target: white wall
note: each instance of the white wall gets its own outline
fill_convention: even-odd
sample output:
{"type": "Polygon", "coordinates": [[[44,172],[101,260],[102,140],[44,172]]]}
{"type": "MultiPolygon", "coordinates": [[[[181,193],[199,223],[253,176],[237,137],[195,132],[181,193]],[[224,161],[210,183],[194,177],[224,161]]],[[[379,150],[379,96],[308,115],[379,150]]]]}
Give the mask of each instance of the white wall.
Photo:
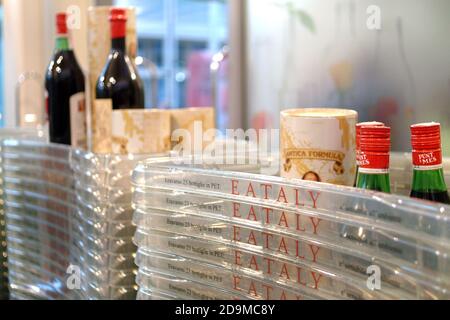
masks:
{"type": "Polygon", "coordinates": [[[4,0],[4,16],[5,80],[4,90],[5,94],[5,127],[12,127],[16,125],[16,99],[15,93],[18,80],[21,74],[33,72],[38,74],[42,79],[27,81],[22,87],[20,99],[22,113],[21,120],[21,126],[35,126],[37,122],[25,123],[25,114],[36,114],[38,119],[42,115],[44,103],[43,87],[43,77],[54,47],[55,21],[55,12],[65,11],[68,5],[76,5],[80,7],[81,14],[81,29],[73,31],[73,43],[77,57],[83,69],[87,67],[86,21],[85,17],[87,8],[91,1],[85,0],[4,0]]]}
{"type": "Polygon", "coordinates": [[[409,150],[409,134],[408,126],[411,122],[438,121],[443,123],[446,153],[450,156],[450,53],[450,39],[447,34],[450,29],[450,0],[356,0],[293,0],[297,8],[303,9],[311,15],[316,25],[316,33],[311,33],[294,17],[292,27],[289,22],[291,17],[282,5],[287,0],[248,0],[248,38],[247,47],[248,73],[249,125],[262,122],[254,120],[260,111],[272,127],[279,127],[279,110],[297,107],[328,106],[356,108],[361,112],[361,120],[383,120],[394,127],[394,149],[409,150]],[[330,68],[341,61],[347,61],[352,72],[350,87],[339,97],[336,84],[330,76],[330,68]],[[368,16],[365,10],[372,4],[379,5],[382,15],[382,25],[381,34],[367,29],[366,23],[368,16]],[[349,8],[354,3],[354,33],[350,32],[349,14],[343,12],[344,22],[340,32],[336,30],[337,3],[343,8],[349,8]],[[401,55],[396,24],[399,16],[402,22],[406,57],[401,55]],[[382,97],[392,97],[398,104],[398,112],[393,114],[388,98],[382,106],[378,103],[382,97]]]}

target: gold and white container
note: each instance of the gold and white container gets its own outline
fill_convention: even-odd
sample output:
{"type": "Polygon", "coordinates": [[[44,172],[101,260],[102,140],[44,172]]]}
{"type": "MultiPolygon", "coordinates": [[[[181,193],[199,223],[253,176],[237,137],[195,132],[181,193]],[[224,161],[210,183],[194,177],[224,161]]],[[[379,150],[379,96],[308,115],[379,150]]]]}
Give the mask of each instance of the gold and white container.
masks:
{"type": "Polygon", "coordinates": [[[181,148],[184,149],[190,149],[195,152],[197,145],[196,141],[200,142],[200,148],[204,148],[215,140],[215,112],[213,108],[209,107],[196,107],[190,108],[171,110],[172,144],[173,149],[181,148]]]}
{"type": "Polygon", "coordinates": [[[326,109],[316,108],[314,109],[296,109],[281,112],[281,139],[280,143],[281,169],[281,176],[285,178],[294,178],[346,186],[353,186],[356,172],[356,125],[358,121],[358,113],[352,110],[344,109],[326,109]]]}

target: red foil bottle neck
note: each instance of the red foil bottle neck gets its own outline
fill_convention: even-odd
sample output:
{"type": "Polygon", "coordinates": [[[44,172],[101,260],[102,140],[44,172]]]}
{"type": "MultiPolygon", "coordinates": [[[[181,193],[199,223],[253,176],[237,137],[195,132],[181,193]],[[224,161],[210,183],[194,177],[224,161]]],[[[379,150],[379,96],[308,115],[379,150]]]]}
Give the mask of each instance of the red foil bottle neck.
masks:
{"type": "Polygon", "coordinates": [[[67,24],[67,15],[64,13],[58,13],[56,16],[56,22],[57,34],[60,35],[67,35],[68,31],[67,24]]]}
{"type": "Polygon", "coordinates": [[[358,164],[362,169],[385,170],[389,170],[390,160],[391,136],[391,132],[390,128],[383,126],[366,126],[360,128],[359,139],[360,154],[358,156],[358,164]]]}
{"type": "Polygon", "coordinates": [[[443,159],[441,145],[441,125],[438,123],[424,123],[411,126],[411,136],[413,160],[414,167],[426,167],[441,166],[443,159]]]}
{"type": "Polygon", "coordinates": [[[114,8],[112,8],[110,14],[110,18],[109,18],[111,25],[111,39],[125,38],[126,36],[127,13],[126,9],[114,8]]]}
{"type": "Polygon", "coordinates": [[[361,133],[361,129],[364,127],[382,127],[386,126],[382,123],[380,122],[365,122],[361,123],[358,123],[356,126],[356,149],[357,153],[360,152],[360,145],[361,133]]]}

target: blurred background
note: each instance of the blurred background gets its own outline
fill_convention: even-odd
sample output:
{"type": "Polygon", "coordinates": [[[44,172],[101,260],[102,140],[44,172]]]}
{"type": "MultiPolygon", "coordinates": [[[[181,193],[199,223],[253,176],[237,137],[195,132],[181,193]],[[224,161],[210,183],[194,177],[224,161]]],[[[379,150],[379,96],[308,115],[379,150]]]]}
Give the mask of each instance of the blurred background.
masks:
{"type": "MultiPolygon", "coordinates": [[[[1,46],[0,51],[0,98],[1,126],[15,126],[17,105],[24,111],[43,108],[42,88],[43,74],[52,52],[54,39],[54,14],[71,6],[80,8],[81,22],[79,30],[75,30],[72,41],[79,61],[83,68],[87,69],[86,10],[91,5],[137,6],[138,57],[136,61],[146,86],[146,107],[151,108],[180,108],[194,106],[214,106],[217,111],[218,127],[223,130],[227,128],[279,128],[279,111],[289,108],[308,107],[344,107],[359,110],[361,121],[376,120],[391,125],[393,129],[393,146],[396,151],[409,151],[409,125],[416,122],[439,121],[443,126],[444,153],[450,157],[450,30],[450,1],[444,0],[157,0],[2,0],[0,7],[1,46]]],[[[23,117],[32,126],[35,118],[23,117]]]]}

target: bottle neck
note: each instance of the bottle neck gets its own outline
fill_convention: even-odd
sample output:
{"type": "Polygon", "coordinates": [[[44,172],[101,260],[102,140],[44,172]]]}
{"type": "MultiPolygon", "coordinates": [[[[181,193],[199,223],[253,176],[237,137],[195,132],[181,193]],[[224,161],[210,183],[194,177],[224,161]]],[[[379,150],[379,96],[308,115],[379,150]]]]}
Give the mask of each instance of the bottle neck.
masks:
{"type": "Polygon", "coordinates": [[[57,38],[56,39],[56,44],[55,46],[57,51],[66,51],[70,50],[70,46],[67,34],[58,34],[57,38]]]}
{"type": "Polygon", "coordinates": [[[119,51],[123,53],[125,53],[126,49],[126,38],[124,37],[120,37],[122,38],[112,38],[111,45],[112,50],[119,51]]]}
{"type": "Polygon", "coordinates": [[[389,171],[385,170],[365,169],[359,168],[359,171],[356,186],[360,189],[382,192],[387,193],[391,193],[390,178],[389,171]]]}
{"type": "Polygon", "coordinates": [[[420,168],[418,167],[414,169],[413,181],[413,185],[412,190],[418,192],[423,192],[427,193],[432,192],[447,192],[447,186],[445,180],[443,166],[437,166],[429,169],[425,168],[420,168]]]}

